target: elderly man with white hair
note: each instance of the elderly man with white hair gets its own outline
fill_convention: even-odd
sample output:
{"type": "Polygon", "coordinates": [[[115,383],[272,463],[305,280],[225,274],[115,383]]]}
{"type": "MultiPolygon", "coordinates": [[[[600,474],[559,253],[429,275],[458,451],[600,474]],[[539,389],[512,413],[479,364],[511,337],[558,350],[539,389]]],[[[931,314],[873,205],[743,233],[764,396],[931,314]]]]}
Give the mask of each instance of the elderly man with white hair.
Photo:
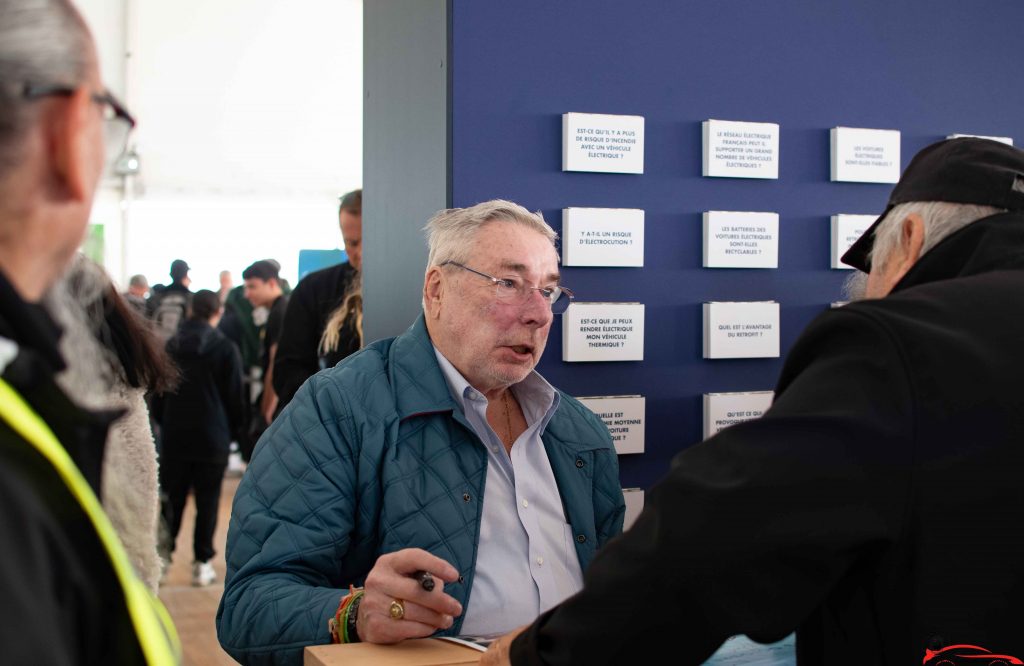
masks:
{"type": "Polygon", "coordinates": [[[235,497],[227,545],[228,574],[218,617],[218,639],[231,656],[248,663],[301,663],[303,646],[334,641],[388,643],[435,634],[499,635],[526,622],[579,590],[583,573],[599,547],[621,531],[624,509],[615,450],[604,424],[576,400],[555,389],[534,370],[544,350],[553,318],[567,307],[573,294],[561,285],[554,231],[540,217],[513,203],[498,200],[438,213],[428,224],[429,254],[423,289],[423,314],[400,336],[372,344],[307,381],[261,439],[235,497]]]}

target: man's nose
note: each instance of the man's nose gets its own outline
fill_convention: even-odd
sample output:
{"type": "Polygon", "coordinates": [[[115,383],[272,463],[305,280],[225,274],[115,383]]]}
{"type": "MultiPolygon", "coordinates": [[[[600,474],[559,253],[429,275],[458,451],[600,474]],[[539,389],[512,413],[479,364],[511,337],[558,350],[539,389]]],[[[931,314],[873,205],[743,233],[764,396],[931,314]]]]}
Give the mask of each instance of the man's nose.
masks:
{"type": "Polygon", "coordinates": [[[544,297],[542,293],[536,289],[531,289],[526,299],[521,308],[521,316],[523,323],[533,324],[539,327],[545,325],[551,321],[553,317],[550,300],[544,297]]]}

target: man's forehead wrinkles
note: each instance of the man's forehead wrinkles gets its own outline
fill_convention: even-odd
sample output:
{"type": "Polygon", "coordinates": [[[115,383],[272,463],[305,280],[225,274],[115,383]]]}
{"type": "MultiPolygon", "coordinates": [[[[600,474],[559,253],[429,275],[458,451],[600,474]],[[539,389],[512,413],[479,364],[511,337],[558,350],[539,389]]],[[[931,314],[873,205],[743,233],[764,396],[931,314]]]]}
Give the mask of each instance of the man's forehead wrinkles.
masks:
{"type": "MultiPolygon", "coordinates": [[[[498,271],[516,273],[522,275],[530,273],[528,265],[513,261],[502,261],[498,267],[498,271]]],[[[552,283],[556,283],[560,281],[560,274],[557,270],[548,273],[541,278],[541,282],[552,283]]]]}

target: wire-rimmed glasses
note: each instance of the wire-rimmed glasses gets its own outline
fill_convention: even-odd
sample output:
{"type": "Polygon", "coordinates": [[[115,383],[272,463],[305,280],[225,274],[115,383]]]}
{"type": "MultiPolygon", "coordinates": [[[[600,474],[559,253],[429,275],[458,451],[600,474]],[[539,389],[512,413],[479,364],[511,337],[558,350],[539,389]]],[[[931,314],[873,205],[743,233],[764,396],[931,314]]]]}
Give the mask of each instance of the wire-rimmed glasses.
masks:
{"type": "Polygon", "coordinates": [[[553,314],[561,314],[565,312],[574,297],[573,292],[567,288],[559,285],[555,285],[547,287],[530,287],[519,277],[498,278],[453,261],[445,261],[441,266],[452,265],[490,280],[495,286],[497,299],[503,302],[519,305],[526,303],[536,290],[550,305],[553,314]]]}

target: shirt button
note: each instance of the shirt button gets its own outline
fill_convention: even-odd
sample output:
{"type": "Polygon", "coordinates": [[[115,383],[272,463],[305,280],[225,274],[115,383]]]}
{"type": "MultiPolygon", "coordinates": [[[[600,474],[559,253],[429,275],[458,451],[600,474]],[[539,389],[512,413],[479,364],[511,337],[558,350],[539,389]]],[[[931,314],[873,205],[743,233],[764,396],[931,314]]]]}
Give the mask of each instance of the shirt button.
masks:
{"type": "Polygon", "coordinates": [[[583,468],[585,464],[583,460],[578,458],[575,462],[576,467],[579,468],[583,468]]]}
{"type": "Polygon", "coordinates": [[[537,564],[542,566],[544,561],[543,558],[544,557],[538,557],[536,558],[537,564]]]}
{"type": "Polygon", "coordinates": [[[524,499],[523,501],[522,499],[522,505],[525,509],[526,508],[530,505],[529,504],[528,500],[524,499]]]}
{"type": "Polygon", "coordinates": [[[576,538],[577,542],[582,544],[586,542],[586,536],[583,534],[579,534],[576,538]]]}
{"type": "Polygon", "coordinates": [[[465,493],[464,492],[463,497],[464,502],[469,502],[471,501],[471,497],[469,493],[465,493]]]}

